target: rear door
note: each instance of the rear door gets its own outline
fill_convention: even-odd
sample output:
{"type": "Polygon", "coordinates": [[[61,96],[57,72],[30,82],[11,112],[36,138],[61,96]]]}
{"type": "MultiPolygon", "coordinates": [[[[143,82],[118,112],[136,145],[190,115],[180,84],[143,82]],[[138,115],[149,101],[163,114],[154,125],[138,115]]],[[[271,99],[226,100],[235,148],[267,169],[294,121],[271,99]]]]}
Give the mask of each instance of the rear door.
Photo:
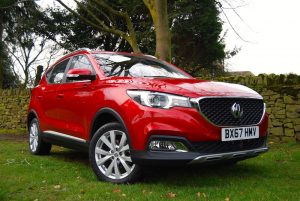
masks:
{"type": "Polygon", "coordinates": [[[47,84],[43,85],[41,89],[41,94],[39,97],[41,104],[45,123],[43,123],[43,130],[47,131],[59,131],[63,125],[60,120],[61,114],[59,108],[59,104],[58,104],[62,98],[60,95],[61,94],[60,92],[62,88],[62,86],[65,82],[65,73],[69,64],[70,59],[66,59],[54,66],[51,72],[50,71],[46,74],[47,84]]]}

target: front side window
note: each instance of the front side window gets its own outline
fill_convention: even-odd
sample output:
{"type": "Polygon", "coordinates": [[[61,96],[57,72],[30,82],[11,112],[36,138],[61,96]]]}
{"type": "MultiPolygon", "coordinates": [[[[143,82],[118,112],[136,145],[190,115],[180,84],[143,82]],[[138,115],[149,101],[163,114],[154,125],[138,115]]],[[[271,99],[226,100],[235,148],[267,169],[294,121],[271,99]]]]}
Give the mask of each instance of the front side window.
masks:
{"type": "Polygon", "coordinates": [[[66,68],[68,64],[69,60],[70,59],[67,59],[58,64],[54,67],[49,78],[49,83],[57,84],[59,83],[63,83],[63,80],[66,68]]]}
{"type": "Polygon", "coordinates": [[[187,75],[172,66],[162,61],[144,56],[123,55],[117,54],[99,53],[93,55],[99,65],[102,69],[107,77],[115,76],[136,77],[158,77],[179,78],[191,78],[187,75]]]}
{"type": "Polygon", "coordinates": [[[70,65],[69,70],[72,69],[81,68],[90,69],[93,73],[93,68],[89,60],[86,56],[82,55],[77,55],[79,56],[74,56],[72,60],[70,65]]]}

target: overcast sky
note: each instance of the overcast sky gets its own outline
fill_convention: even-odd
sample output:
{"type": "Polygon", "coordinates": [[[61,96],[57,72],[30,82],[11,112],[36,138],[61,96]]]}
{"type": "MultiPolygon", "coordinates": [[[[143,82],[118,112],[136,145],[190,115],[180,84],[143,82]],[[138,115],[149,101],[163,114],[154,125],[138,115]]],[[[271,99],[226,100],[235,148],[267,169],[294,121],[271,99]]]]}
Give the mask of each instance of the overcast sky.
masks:
{"type": "MultiPolygon", "coordinates": [[[[224,16],[221,17],[225,22],[224,28],[228,29],[226,40],[227,49],[231,49],[236,46],[241,47],[241,51],[234,58],[227,60],[228,68],[234,71],[236,70],[240,71],[249,70],[256,74],[263,73],[295,73],[300,74],[300,5],[300,0],[246,0],[243,2],[247,5],[237,9],[237,11],[246,23],[242,22],[231,10],[225,10],[232,24],[239,34],[246,40],[251,42],[245,42],[240,39],[229,26],[224,16]]],[[[244,4],[236,0],[226,0],[229,2],[235,2],[235,5],[244,4]]]]}
{"type": "MultiPolygon", "coordinates": [[[[245,5],[236,9],[236,10],[243,20],[243,22],[231,9],[225,9],[225,12],[230,20],[231,23],[238,33],[245,40],[250,42],[246,42],[242,40],[237,36],[229,25],[224,15],[221,16],[224,22],[224,30],[228,30],[225,42],[228,50],[232,49],[235,47],[241,48],[241,51],[234,57],[226,61],[227,68],[231,71],[250,71],[255,74],[264,73],[277,73],[295,73],[300,74],[300,0],[226,0],[222,0],[224,7],[228,7],[225,2],[228,2],[235,6],[245,5]]],[[[40,0],[38,3],[44,5],[53,3],[53,1],[45,0],[40,0]]],[[[72,0],[63,1],[70,5],[74,5],[74,1],[72,0]]]]}

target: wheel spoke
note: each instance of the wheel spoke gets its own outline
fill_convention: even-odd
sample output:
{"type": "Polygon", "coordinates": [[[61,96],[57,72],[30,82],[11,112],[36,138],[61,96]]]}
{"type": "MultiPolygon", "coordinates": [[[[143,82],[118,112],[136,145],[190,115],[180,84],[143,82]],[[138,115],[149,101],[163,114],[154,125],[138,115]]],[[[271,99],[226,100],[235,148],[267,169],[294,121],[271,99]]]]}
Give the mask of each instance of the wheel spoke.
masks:
{"type": "Polygon", "coordinates": [[[126,145],[125,146],[121,148],[119,152],[123,152],[127,150],[129,150],[129,145],[128,144],[126,145]]]}
{"type": "Polygon", "coordinates": [[[30,135],[33,136],[34,136],[34,130],[33,126],[31,126],[30,131],[30,135]]]}
{"type": "Polygon", "coordinates": [[[30,144],[31,146],[34,141],[34,139],[32,138],[30,138],[30,144]]]}
{"type": "Polygon", "coordinates": [[[115,132],[113,131],[108,132],[110,133],[110,137],[111,145],[113,149],[111,150],[115,151],[116,149],[115,139],[116,135],[115,137],[115,132]]]}
{"type": "Polygon", "coordinates": [[[36,139],[34,139],[34,149],[36,149],[38,144],[36,139]]]}
{"type": "Polygon", "coordinates": [[[106,156],[103,158],[102,158],[97,161],[97,165],[101,165],[113,156],[109,155],[107,156],[106,156]]]}
{"type": "Polygon", "coordinates": [[[119,145],[119,149],[121,149],[124,145],[126,141],[126,134],[124,133],[122,133],[122,135],[119,145]]]}
{"type": "Polygon", "coordinates": [[[122,156],[122,157],[125,161],[132,162],[131,157],[126,156],[122,156]]]}
{"type": "Polygon", "coordinates": [[[101,141],[102,139],[102,142],[108,146],[112,151],[113,149],[113,148],[111,144],[108,140],[106,136],[104,135],[102,135],[100,139],[101,141]]]}
{"type": "Polygon", "coordinates": [[[35,123],[34,122],[33,127],[34,135],[36,136],[38,132],[37,131],[37,127],[35,123]]]}
{"type": "Polygon", "coordinates": [[[115,158],[114,163],[114,170],[116,179],[119,179],[120,177],[120,173],[117,161],[115,158]]]}
{"type": "Polygon", "coordinates": [[[112,170],[114,166],[114,161],[116,160],[111,161],[111,162],[109,166],[105,172],[106,177],[107,176],[110,176],[112,172],[112,170]]]}
{"type": "Polygon", "coordinates": [[[98,154],[105,155],[109,155],[109,152],[106,151],[102,149],[97,147],[95,150],[95,153],[98,154]]]}
{"type": "Polygon", "coordinates": [[[122,157],[119,158],[121,163],[125,169],[127,173],[130,173],[131,172],[131,168],[130,168],[122,157]]]}

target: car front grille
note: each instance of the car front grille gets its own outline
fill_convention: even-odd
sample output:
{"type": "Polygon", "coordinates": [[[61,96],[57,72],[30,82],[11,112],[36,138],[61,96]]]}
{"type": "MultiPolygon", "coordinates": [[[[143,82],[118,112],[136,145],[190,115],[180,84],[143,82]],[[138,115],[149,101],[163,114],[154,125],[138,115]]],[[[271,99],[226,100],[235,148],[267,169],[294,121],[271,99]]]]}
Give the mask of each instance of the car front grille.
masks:
{"type": "Polygon", "coordinates": [[[195,151],[204,154],[213,154],[231,152],[249,150],[259,148],[266,146],[266,137],[259,137],[261,138],[244,140],[228,141],[223,141],[225,142],[220,141],[216,141],[200,142],[192,143],[192,145],[195,151]]]}
{"type": "Polygon", "coordinates": [[[207,119],[214,124],[218,126],[238,126],[255,125],[259,123],[264,113],[264,104],[262,99],[244,98],[212,97],[207,98],[203,98],[198,101],[200,111],[204,116],[207,119]],[[241,110],[243,111],[240,118],[235,118],[232,113],[231,108],[235,103],[240,105],[241,110]]]}

